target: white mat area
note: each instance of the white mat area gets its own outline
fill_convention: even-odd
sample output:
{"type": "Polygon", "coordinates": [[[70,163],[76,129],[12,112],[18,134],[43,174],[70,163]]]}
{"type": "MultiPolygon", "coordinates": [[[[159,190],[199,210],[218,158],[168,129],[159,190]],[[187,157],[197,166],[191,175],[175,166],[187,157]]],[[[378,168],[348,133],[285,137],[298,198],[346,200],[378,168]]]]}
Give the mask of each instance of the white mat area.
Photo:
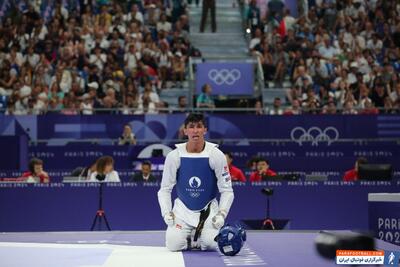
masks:
{"type": "Polygon", "coordinates": [[[170,252],[164,247],[131,246],[127,246],[103,244],[57,244],[0,242],[0,267],[55,267],[115,267],[157,267],[161,266],[166,267],[184,267],[184,260],[181,252],[170,252]]]}

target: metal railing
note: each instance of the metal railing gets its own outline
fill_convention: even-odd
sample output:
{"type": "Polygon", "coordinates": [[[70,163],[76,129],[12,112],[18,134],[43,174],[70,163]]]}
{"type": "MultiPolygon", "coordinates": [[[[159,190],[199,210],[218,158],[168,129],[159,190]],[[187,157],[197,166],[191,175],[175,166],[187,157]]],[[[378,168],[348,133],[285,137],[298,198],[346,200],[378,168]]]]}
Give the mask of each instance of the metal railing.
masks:
{"type": "MultiPolygon", "coordinates": [[[[236,107],[210,108],[202,108],[190,107],[183,109],[176,107],[169,107],[167,108],[158,108],[154,114],[164,114],[181,113],[194,112],[217,113],[233,113],[235,114],[240,113],[255,114],[260,110],[255,108],[236,107]]],[[[133,108],[127,108],[119,107],[117,108],[96,108],[90,109],[93,111],[93,115],[108,114],[131,115],[141,115],[145,114],[147,115],[153,113],[134,113],[140,110],[133,108]]],[[[79,116],[83,110],[77,108],[75,109],[47,109],[43,110],[27,109],[27,114],[32,115],[42,115],[50,113],[61,113],[67,110],[77,112],[79,116]]],[[[299,109],[303,115],[318,113],[323,111],[327,109],[321,108],[313,108],[299,107],[299,109]]],[[[379,114],[400,114],[400,108],[392,108],[388,109],[384,108],[373,108],[379,111],[379,114]]],[[[268,115],[267,112],[272,107],[272,103],[269,107],[262,108],[264,115],[268,115]]],[[[355,107],[351,110],[354,110],[358,112],[367,110],[366,108],[355,107]]],[[[336,108],[337,114],[341,114],[346,109],[340,108],[336,108]]],[[[291,106],[286,105],[281,107],[283,111],[287,110],[291,106]]],[[[0,109],[0,115],[5,113],[6,109],[2,108],[4,109],[0,109]]],[[[75,115],[73,114],[65,114],[68,115],[75,115]]]]}
{"type": "Polygon", "coordinates": [[[261,61],[261,58],[257,56],[255,56],[253,57],[257,60],[256,67],[256,80],[257,84],[256,89],[257,87],[256,95],[259,96],[262,94],[262,90],[263,90],[265,86],[265,82],[264,73],[261,61]]]}

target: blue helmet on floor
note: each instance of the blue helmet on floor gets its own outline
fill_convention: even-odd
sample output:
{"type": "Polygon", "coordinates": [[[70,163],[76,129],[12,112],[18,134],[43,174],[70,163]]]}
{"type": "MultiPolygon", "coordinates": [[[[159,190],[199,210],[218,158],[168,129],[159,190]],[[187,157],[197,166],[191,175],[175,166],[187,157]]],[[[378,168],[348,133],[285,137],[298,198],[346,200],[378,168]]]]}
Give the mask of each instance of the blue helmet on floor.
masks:
{"type": "Polygon", "coordinates": [[[228,224],[227,224],[220,229],[219,233],[216,238],[216,240],[218,244],[219,249],[224,255],[229,256],[233,256],[237,254],[241,249],[243,247],[244,243],[246,240],[246,233],[243,227],[239,224],[234,225],[232,226],[228,224]]]}

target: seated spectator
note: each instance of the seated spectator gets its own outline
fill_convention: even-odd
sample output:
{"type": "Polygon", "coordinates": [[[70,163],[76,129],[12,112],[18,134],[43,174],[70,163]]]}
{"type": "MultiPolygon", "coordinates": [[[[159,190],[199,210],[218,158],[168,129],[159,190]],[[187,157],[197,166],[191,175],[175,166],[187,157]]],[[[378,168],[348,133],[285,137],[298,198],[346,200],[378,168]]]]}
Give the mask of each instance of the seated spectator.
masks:
{"type": "Polygon", "coordinates": [[[44,183],[49,183],[50,179],[48,173],[43,170],[43,161],[37,158],[32,158],[29,163],[29,171],[26,172],[22,174],[22,178],[26,178],[26,182],[30,182],[37,183],[37,182],[44,183]]]}
{"type": "Polygon", "coordinates": [[[342,114],[353,114],[353,115],[358,113],[356,109],[354,107],[354,102],[350,100],[348,102],[347,100],[344,104],[343,110],[342,114]]]}
{"type": "Polygon", "coordinates": [[[368,161],[367,159],[363,157],[359,157],[356,161],[353,169],[346,171],[343,177],[343,181],[355,181],[359,179],[358,172],[358,168],[361,164],[365,164],[369,162],[368,161]]]}
{"type": "Polygon", "coordinates": [[[270,110],[269,108],[268,114],[271,115],[281,115],[283,114],[282,103],[280,98],[278,97],[277,97],[274,99],[273,106],[270,110]]]}
{"type": "Polygon", "coordinates": [[[141,165],[141,170],[139,173],[135,173],[133,177],[131,178],[131,182],[156,182],[157,180],[155,176],[151,173],[151,162],[149,161],[143,161],[141,165]]]}
{"type": "Polygon", "coordinates": [[[361,114],[365,114],[369,115],[370,114],[374,115],[379,114],[379,111],[374,105],[370,99],[365,99],[364,104],[364,108],[358,113],[361,114]]]}
{"type": "Polygon", "coordinates": [[[91,173],[89,181],[92,182],[102,182],[100,181],[109,182],[120,182],[120,179],[118,174],[114,169],[114,161],[112,157],[108,156],[101,156],[96,162],[96,171],[92,173],[91,173]]]}
{"type": "Polygon", "coordinates": [[[175,81],[178,87],[182,87],[182,83],[184,79],[185,71],[185,59],[180,51],[177,51],[172,59],[172,76],[174,83],[175,81]]]}
{"type": "Polygon", "coordinates": [[[135,135],[132,131],[132,130],[131,126],[127,124],[127,125],[124,126],[124,129],[122,134],[119,138],[119,145],[136,145],[136,139],[135,135]]]}
{"type": "Polygon", "coordinates": [[[269,168],[269,163],[266,159],[262,158],[259,158],[257,162],[257,170],[252,173],[250,177],[250,182],[257,182],[268,179],[268,177],[275,176],[277,175],[276,172],[275,172],[269,168]]]}
{"type": "Polygon", "coordinates": [[[78,167],[74,169],[71,173],[71,176],[74,177],[79,177],[80,180],[89,180],[92,173],[96,171],[96,164],[97,160],[94,160],[89,166],[85,167],[78,167]]]}
{"type": "Polygon", "coordinates": [[[213,100],[211,96],[212,90],[211,86],[208,84],[204,84],[202,87],[202,92],[197,98],[196,102],[196,106],[199,108],[215,108],[214,100],[213,100]]]}
{"type": "Polygon", "coordinates": [[[187,97],[182,95],[178,97],[178,109],[174,112],[186,112],[188,108],[188,104],[187,97]]]}
{"type": "Polygon", "coordinates": [[[169,32],[171,31],[172,27],[171,23],[167,21],[167,17],[165,13],[161,13],[163,14],[160,14],[160,21],[158,21],[156,27],[157,31],[161,31],[162,30],[168,33],[169,32]]]}
{"type": "Polygon", "coordinates": [[[150,114],[154,114],[158,113],[158,111],[156,107],[156,104],[151,100],[150,93],[146,92],[144,92],[144,93],[139,101],[139,104],[137,110],[133,113],[136,114],[146,114],[146,113],[150,114]]]}
{"type": "Polygon", "coordinates": [[[284,114],[287,115],[298,115],[302,113],[302,110],[300,102],[298,99],[294,99],[291,106],[285,110],[284,114]]]}
{"type": "Polygon", "coordinates": [[[261,101],[259,100],[258,99],[255,103],[254,107],[255,109],[255,115],[261,115],[265,114],[265,108],[264,110],[263,105],[261,101]]]}
{"type": "Polygon", "coordinates": [[[230,152],[226,152],[223,154],[225,154],[227,161],[229,169],[229,172],[231,176],[232,181],[235,181],[246,182],[246,179],[242,171],[238,168],[232,164],[233,160],[232,154],[230,152]]]}
{"type": "Polygon", "coordinates": [[[92,98],[90,97],[88,93],[85,93],[82,97],[82,101],[80,105],[80,108],[81,114],[86,115],[93,115],[94,112],[93,109],[94,102],[92,98]]]}
{"type": "Polygon", "coordinates": [[[259,157],[257,156],[253,156],[247,161],[246,166],[251,172],[252,170],[252,172],[257,170],[257,163],[259,159],[259,157]]]}

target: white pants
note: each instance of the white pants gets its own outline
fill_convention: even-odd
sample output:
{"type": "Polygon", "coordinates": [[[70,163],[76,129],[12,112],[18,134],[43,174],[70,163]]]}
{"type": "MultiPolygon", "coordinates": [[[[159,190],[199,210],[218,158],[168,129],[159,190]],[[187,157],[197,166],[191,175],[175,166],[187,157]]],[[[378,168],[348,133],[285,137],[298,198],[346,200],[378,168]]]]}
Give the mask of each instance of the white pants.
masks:
{"type": "Polygon", "coordinates": [[[182,220],[176,217],[173,225],[168,227],[166,233],[166,246],[169,250],[174,251],[179,251],[189,249],[196,247],[200,247],[201,250],[216,250],[217,244],[214,240],[220,230],[214,228],[212,224],[212,215],[211,213],[205,222],[201,233],[198,238],[197,242],[193,243],[193,239],[194,233],[196,228],[186,223],[182,220]],[[190,239],[192,243],[191,247],[188,247],[188,239],[190,239]]]}

